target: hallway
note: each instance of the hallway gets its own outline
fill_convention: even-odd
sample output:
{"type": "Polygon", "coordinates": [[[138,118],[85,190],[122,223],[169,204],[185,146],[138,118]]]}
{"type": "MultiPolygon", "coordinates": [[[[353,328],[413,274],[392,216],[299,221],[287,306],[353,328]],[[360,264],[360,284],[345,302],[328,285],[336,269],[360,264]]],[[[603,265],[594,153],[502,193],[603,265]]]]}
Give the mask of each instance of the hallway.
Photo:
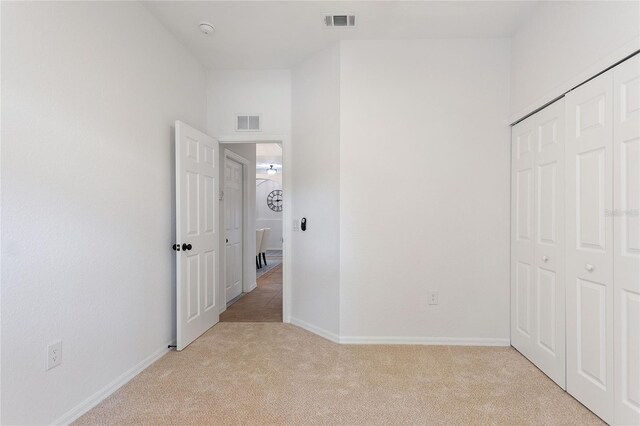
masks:
{"type": "MultiPolygon", "coordinates": [[[[257,277],[257,288],[250,292],[243,295],[226,309],[226,311],[220,315],[220,322],[282,322],[282,262],[257,277]]],[[[272,263],[272,259],[268,257],[268,261],[272,263]]]]}

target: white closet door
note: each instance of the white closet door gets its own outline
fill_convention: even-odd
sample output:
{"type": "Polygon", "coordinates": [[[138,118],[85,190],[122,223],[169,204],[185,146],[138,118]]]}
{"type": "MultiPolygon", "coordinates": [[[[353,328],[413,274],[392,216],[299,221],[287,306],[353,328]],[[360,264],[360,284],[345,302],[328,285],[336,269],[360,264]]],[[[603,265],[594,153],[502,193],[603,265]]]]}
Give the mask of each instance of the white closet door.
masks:
{"type": "Polygon", "coordinates": [[[615,424],[640,424],[640,57],[636,56],[614,68],[614,139],[613,143],[614,163],[614,270],[615,388],[615,424]]]}
{"type": "Polygon", "coordinates": [[[511,258],[511,344],[523,354],[529,358],[533,358],[534,296],[534,195],[534,163],[535,155],[534,150],[535,134],[534,118],[530,117],[515,125],[512,129],[512,162],[511,233],[512,237],[511,258]]]}
{"type": "Polygon", "coordinates": [[[535,158],[534,162],[535,192],[534,202],[535,210],[534,240],[533,337],[533,353],[531,361],[559,385],[565,389],[565,289],[563,277],[564,255],[563,247],[564,233],[564,118],[565,112],[564,98],[535,114],[535,158]]]}
{"type": "Polygon", "coordinates": [[[566,124],[566,218],[567,354],[567,391],[607,422],[611,423],[613,418],[613,220],[609,213],[613,207],[612,154],[613,137],[612,120],[613,70],[599,76],[569,93],[565,98],[567,107],[566,124]]]}
{"type": "Polygon", "coordinates": [[[565,387],[565,292],[562,278],[563,268],[564,189],[564,100],[562,99],[518,124],[512,129],[512,288],[512,316],[511,327],[512,345],[563,388],[565,387]]]}

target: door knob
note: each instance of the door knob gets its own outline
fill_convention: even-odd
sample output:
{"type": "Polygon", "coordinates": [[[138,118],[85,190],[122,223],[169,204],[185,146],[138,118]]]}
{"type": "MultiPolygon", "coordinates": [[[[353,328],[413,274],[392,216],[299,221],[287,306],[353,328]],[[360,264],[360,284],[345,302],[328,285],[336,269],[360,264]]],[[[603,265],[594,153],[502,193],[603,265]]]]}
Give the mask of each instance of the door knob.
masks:
{"type": "Polygon", "coordinates": [[[542,260],[545,262],[548,262],[549,261],[549,257],[547,256],[542,256],[542,260]]]}
{"type": "Polygon", "coordinates": [[[589,272],[593,272],[595,268],[595,266],[591,264],[587,263],[585,266],[585,269],[589,272]]]}
{"type": "Polygon", "coordinates": [[[176,244],[173,244],[172,249],[175,251],[180,251],[180,245],[176,244]]]}
{"type": "Polygon", "coordinates": [[[226,240],[226,243],[230,242],[229,241],[228,237],[226,240]]]}
{"type": "Polygon", "coordinates": [[[185,243],[183,244],[182,245],[182,250],[184,251],[188,251],[192,249],[192,245],[191,244],[187,244],[185,243]]]}

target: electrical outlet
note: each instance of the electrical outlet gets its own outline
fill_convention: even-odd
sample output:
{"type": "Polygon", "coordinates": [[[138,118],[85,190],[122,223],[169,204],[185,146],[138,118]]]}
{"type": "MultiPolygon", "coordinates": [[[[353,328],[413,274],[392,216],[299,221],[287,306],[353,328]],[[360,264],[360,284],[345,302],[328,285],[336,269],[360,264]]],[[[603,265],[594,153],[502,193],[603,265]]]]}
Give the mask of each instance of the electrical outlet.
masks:
{"type": "Polygon", "coordinates": [[[428,305],[438,305],[439,297],[439,295],[437,291],[429,291],[427,294],[427,301],[428,305]]]}
{"type": "Polygon", "coordinates": [[[49,370],[61,364],[62,360],[62,341],[57,341],[47,346],[46,370],[49,370]]]}

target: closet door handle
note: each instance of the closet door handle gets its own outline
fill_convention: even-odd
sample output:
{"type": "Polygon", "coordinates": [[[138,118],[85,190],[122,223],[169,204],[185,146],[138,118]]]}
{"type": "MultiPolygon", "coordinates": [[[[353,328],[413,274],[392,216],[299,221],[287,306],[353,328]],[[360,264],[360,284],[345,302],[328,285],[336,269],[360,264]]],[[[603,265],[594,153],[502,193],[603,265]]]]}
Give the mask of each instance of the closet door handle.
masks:
{"type": "Polygon", "coordinates": [[[192,249],[192,245],[191,244],[187,244],[185,242],[182,246],[182,250],[184,251],[188,251],[192,249]]]}
{"type": "Polygon", "coordinates": [[[585,269],[589,272],[593,272],[595,268],[595,266],[591,264],[587,263],[585,266],[585,269]]]}
{"type": "Polygon", "coordinates": [[[546,256],[542,256],[542,258],[543,262],[547,262],[549,261],[549,257],[545,255],[546,256]]]}

